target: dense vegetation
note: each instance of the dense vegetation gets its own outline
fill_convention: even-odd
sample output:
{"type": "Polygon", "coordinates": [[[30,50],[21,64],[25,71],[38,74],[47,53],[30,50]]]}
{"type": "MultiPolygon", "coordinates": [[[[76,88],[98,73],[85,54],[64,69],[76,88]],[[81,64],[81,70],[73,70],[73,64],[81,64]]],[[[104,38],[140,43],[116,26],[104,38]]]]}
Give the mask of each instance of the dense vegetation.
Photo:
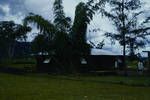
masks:
{"type": "Polygon", "coordinates": [[[31,30],[31,28],[26,26],[20,25],[22,24],[17,24],[12,21],[0,21],[0,42],[1,46],[0,50],[0,59],[3,59],[1,58],[2,56],[4,60],[4,58],[12,58],[14,54],[15,51],[14,50],[15,42],[18,40],[22,41],[26,39],[26,35],[28,31],[29,33],[31,30]]]}
{"type": "MultiPolygon", "coordinates": [[[[53,10],[54,16],[53,21],[46,19],[39,15],[31,13],[24,18],[23,25],[18,25],[11,21],[4,21],[0,22],[0,42],[4,48],[0,48],[0,51],[7,55],[6,58],[12,58],[13,56],[15,42],[26,38],[26,33],[32,30],[29,26],[30,23],[34,23],[40,31],[32,42],[32,50],[35,55],[41,54],[42,55],[48,55],[51,60],[52,57],[55,61],[55,65],[60,67],[56,68],[62,73],[72,73],[77,71],[80,64],[82,58],[86,58],[86,56],[90,55],[90,51],[93,45],[87,43],[86,35],[88,26],[93,19],[96,12],[100,12],[104,16],[110,18],[116,28],[116,33],[105,33],[106,37],[111,37],[111,40],[117,40],[123,47],[123,52],[124,58],[123,63],[124,69],[126,66],[126,47],[130,47],[130,55],[135,57],[135,50],[139,47],[143,47],[146,43],[150,28],[148,23],[149,23],[150,18],[146,17],[142,22],[140,22],[138,16],[145,13],[141,10],[142,4],[140,0],[131,0],[127,1],[123,0],[103,0],[97,1],[93,0],[89,0],[86,2],[80,2],[76,7],[75,13],[75,17],[73,22],[71,18],[65,15],[63,7],[63,0],[55,0],[53,4],[53,10]],[[111,11],[107,11],[105,7],[106,2],[110,7],[111,11]]],[[[100,50],[104,44],[98,44],[100,50]]],[[[41,59],[39,62],[43,62],[41,59]]]]}

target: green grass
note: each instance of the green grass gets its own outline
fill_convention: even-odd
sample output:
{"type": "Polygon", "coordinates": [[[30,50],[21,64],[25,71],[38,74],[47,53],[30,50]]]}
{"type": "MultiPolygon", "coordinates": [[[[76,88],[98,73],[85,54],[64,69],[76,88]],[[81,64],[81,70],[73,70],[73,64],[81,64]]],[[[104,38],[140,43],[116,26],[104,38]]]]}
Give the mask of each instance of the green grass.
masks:
{"type": "Polygon", "coordinates": [[[30,68],[34,70],[35,70],[36,64],[36,63],[35,59],[31,58],[25,59],[20,58],[22,59],[12,59],[2,60],[0,64],[0,67],[10,67],[20,69],[24,69],[26,67],[30,68]]]}
{"type": "Polygon", "coordinates": [[[128,68],[137,69],[138,61],[127,61],[127,65],[130,67],[128,68]]]}
{"type": "Polygon", "coordinates": [[[139,86],[139,84],[150,84],[150,78],[148,77],[134,77],[126,78],[128,77],[110,76],[101,76],[97,77],[91,76],[55,76],[44,74],[35,74],[17,75],[0,73],[0,100],[150,100],[150,87],[146,86],[139,86]],[[119,84],[120,82],[124,83],[127,82],[127,84],[119,84]],[[133,86],[129,84],[131,84],[131,83],[136,85],[133,86]]]}

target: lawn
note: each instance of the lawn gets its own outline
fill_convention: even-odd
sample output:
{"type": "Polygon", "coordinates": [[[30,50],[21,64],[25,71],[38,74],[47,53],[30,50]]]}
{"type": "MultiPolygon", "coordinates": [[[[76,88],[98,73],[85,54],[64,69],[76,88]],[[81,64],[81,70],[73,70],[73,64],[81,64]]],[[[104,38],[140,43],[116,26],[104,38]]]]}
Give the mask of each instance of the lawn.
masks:
{"type": "Polygon", "coordinates": [[[24,59],[26,58],[23,59],[21,58],[19,59],[8,59],[0,61],[0,68],[3,67],[7,67],[15,69],[25,70],[25,68],[28,68],[33,70],[34,72],[36,68],[35,69],[36,65],[36,63],[35,59],[31,58],[26,59],[28,58],[24,59]]]}
{"type": "Polygon", "coordinates": [[[150,86],[149,88],[150,82],[150,78],[148,77],[132,77],[110,76],[59,76],[44,74],[34,74],[16,75],[12,74],[0,73],[0,100],[150,100],[150,86]]]}

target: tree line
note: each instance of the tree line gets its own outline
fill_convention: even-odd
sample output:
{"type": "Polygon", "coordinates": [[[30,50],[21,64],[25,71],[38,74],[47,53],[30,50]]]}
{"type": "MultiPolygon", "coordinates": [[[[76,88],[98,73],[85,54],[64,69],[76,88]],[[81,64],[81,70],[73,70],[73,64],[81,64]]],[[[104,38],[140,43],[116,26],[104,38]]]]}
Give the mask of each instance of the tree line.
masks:
{"type": "MultiPolygon", "coordinates": [[[[0,43],[4,45],[4,47],[0,49],[1,51],[5,51],[3,48],[7,49],[7,53],[11,58],[11,54],[9,54],[10,48],[13,43],[18,40],[26,38],[26,33],[32,30],[29,26],[30,23],[34,23],[40,31],[32,42],[32,49],[35,54],[39,53],[39,52],[43,54],[48,53],[50,57],[57,54],[57,58],[61,64],[64,68],[63,69],[68,71],[77,70],[77,66],[80,64],[80,59],[85,57],[90,54],[90,51],[93,45],[87,43],[86,35],[87,31],[87,27],[93,19],[94,13],[100,12],[102,16],[107,17],[112,23],[115,27],[116,33],[106,32],[105,35],[106,37],[111,39],[114,44],[114,41],[118,41],[123,47],[124,64],[124,68],[126,68],[126,61],[125,57],[127,48],[129,48],[129,54],[134,57],[135,53],[135,50],[140,47],[144,47],[149,40],[148,40],[147,36],[150,35],[150,28],[149,26],[150,18],[149,16],[141,20],[140,20],[139,16],[146,13],[142,9],[143,3],[139,0],[101,0],[97,1],[93,0],[89,0],[85,3],[81,1],[76,7],[75,13],[75,17],[73,22],[71,18],[65,15],[63,7],[63,0],[55,0],[53,4],[54,20],[50,21],[37,14],[31,13],[24,18],[23,25],[14,24],[16,23],[9,21],[0,21],[0,43]],[[106,4],[109,4],[110,10],[106,10],[106,4]]],[[[104,41],[101,42],[103,43],[98,45],[103,46],[104,41]]]]}

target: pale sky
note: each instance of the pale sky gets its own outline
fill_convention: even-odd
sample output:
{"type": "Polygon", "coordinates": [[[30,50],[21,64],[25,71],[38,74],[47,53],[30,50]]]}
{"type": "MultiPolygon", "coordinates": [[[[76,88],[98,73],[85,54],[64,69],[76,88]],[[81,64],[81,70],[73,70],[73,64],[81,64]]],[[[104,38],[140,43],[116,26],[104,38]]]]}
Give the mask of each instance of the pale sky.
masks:
{"type": "MultiPolygon", "coordinates": [[[[52,9],[54,0],[0,0],[0,21],[5,20],[13,20],[17,23],[21,23],[23,18],[30,12],[41,15],[45,18],[51,20],[53,20],[53,14],[52,9]]],[[[111,42],[107,39],[104,37],[102,32],[95,32],[90,33],[88,32],[87,38],[91,40],[92,42],[97,43],[102,40],[104,39],[105,40],[105,44],[104,49],[111,51],[111,52],[120,53],[122,52],[120,48],[121,48],[118,44],[114,45],[111,45],[111,42]]],[[[114,30],[112,26],[111,27],[111,22],[105,18],[105,19],[100,16],[101,15],[96,15],[91,23],[88,27],[88,31],[90,29],[99,28],[105,31],[110,31],[114,30]]],[[[68,16],[72,18],[73,21],[74,16],[75,8],[78,3],[82,1],[85,2],[87,1],[85,0],[63,0],[64,9],[66,16],[68,16]]],[[[150,10],[150,0],[142,0],[147,3],[146,4],[144,8],[150,10]]],[[[29,40],[33,39],[34,35],[33,34],[29,34],[28,36],[28,40],[29,40]]],[[[33,33],[37,31],[35,28],[32,32],[34,32],[33,33]]]]}

